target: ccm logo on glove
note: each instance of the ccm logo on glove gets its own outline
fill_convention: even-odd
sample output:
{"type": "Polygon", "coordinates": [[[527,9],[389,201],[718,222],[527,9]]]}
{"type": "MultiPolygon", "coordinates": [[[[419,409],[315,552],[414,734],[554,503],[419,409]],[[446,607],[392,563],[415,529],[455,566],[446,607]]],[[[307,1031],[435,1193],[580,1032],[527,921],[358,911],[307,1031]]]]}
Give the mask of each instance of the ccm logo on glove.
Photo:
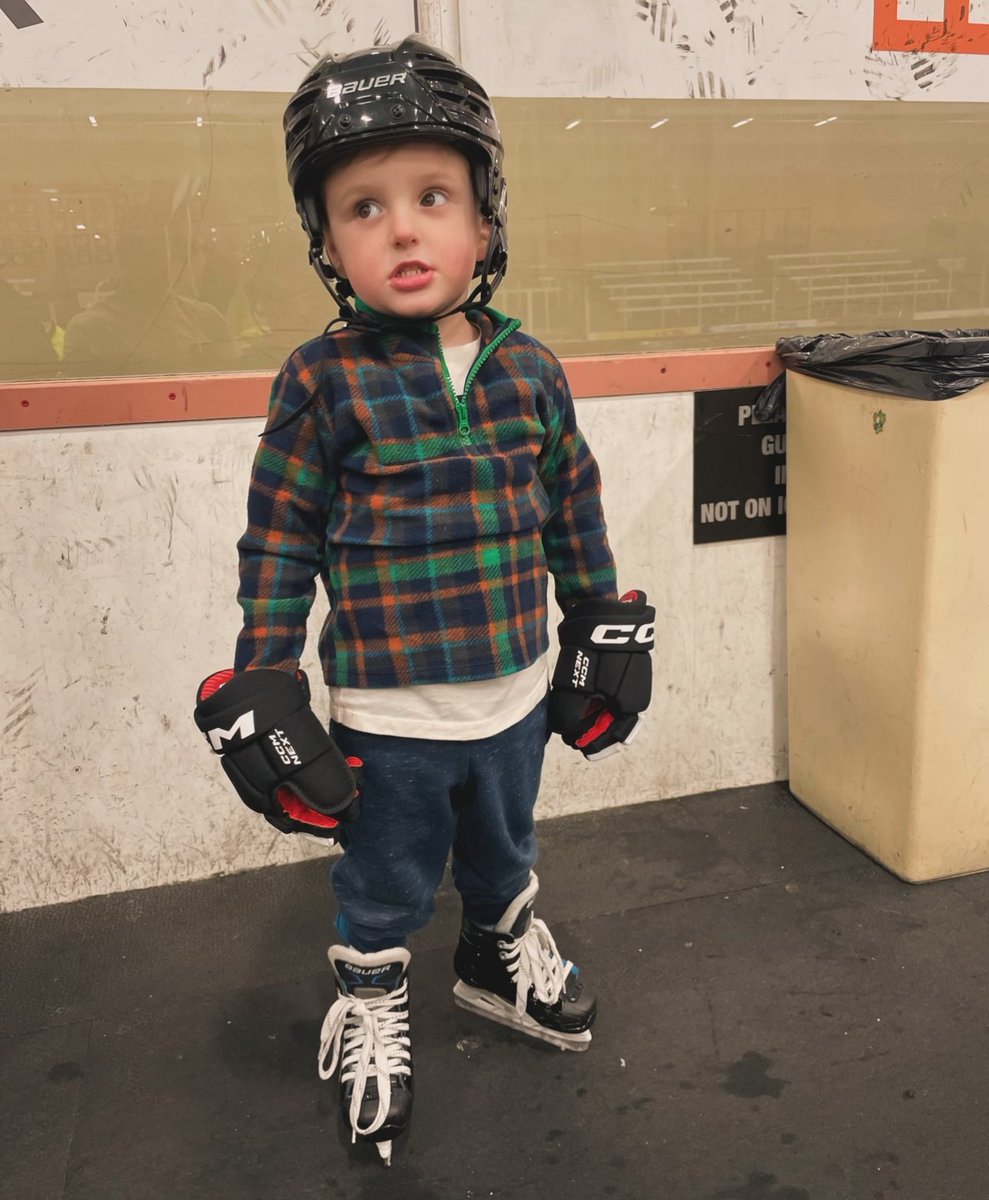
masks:
{"type": "MultiPolygon", "coordinates": [[[[215,728],[207,731],[207,738],[213,750],[217,753],[224,752],[224,742],[233,742],[235,738],[244,741],[254,737],[256,732],[254,711],[250,710],[242,715],[230,728],[215,728]]],[[[285,765],[301,766],[302,762],[294,747],[282,730],[276,729],[268,734],[268,739],[278,756],[285,765]]]]}
{"type": "Polygon", "coordinates": [[[196,721],[243,802],[282,832],[306,832],[332,839],[341,821],[355,820],[359,812],[360,759],[344,757],[311,708],[308,680],[301,670],[294,675],[279,670],[259,669],[236,674],[228,670],[215,673],[200,685],[195,712],[196,721]]]}
{"type": "Polygon", "coordinates": [[[576,652],[573,675],[571,681],[572,687],[576,689],[581,688],[585,685],[590,665],[590,660],[588,656],[578,649],[576,652]]]}
{"type": "Polygon", "coordinates": [[[281,730],[276,729],[269,734],[268,738],[282,762],[286,765],[302,766],[301,761],[299,757],[291,743],[281,730]]]}
{"type": "Polygon", "coordinates": [[[599,625],[591,632],[590,641],[595,644],[612,645],[618,645],[627,644],[632,641],[647,647],[652,647],[654,640],[655,623],[650,623],[641,625],[621,624],[611,624],[599,625]]]}
{"type": "Polygon", "coordinates": [[[223,743],[232,741],[236,738],[246,740],[255,736],[254,712],[250,710],[242,715],[229,729],[215,728],[207,731],[207,738],[214,752],[223,753],[223,743]]]}

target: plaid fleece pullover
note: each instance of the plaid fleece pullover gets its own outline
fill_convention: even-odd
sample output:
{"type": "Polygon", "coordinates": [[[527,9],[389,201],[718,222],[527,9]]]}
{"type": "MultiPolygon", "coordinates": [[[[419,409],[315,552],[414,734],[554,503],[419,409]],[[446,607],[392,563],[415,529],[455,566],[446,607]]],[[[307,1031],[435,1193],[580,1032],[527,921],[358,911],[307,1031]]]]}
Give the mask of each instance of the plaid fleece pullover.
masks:
{"type": "Polygon", "coordinates": [[[238,543],[243,627],[238,639],[234,668],[297,667],[318,574],[326,590],[331,610],[320,634],[319,651],[325,681],[339,687],[383,687],[487,679],[521,670],[547,651],[547,572],[552,573],[560,606],[588,596],[615,597],[615,571],[602,512],[598,468],[576,424],[573,402],[559,361],[537,341],[519,331],[519,324],[488,308],[468,314],[481,333],[481,350],[467,378],[462,398],[455,395],[434,325],[374,332],[354,325],[309,341],[292,354],[273,383],[268,421],[255,459],[248,498],[248,527],[238,543]]]}

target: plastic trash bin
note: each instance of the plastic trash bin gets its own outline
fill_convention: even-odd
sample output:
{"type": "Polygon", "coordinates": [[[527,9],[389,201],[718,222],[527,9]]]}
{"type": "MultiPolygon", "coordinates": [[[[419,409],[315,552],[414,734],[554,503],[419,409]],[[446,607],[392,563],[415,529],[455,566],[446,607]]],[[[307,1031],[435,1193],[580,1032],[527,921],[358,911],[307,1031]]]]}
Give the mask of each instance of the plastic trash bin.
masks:
{"type": "Polygon", "coordinates": [[[778,349],[787,368],[787,597],[789,788],[804,805],[898,876],[914,883],[989,869],[989,384],[989,330],[935,334],[913,331],[820,339],[781,339],[778,349]]]}

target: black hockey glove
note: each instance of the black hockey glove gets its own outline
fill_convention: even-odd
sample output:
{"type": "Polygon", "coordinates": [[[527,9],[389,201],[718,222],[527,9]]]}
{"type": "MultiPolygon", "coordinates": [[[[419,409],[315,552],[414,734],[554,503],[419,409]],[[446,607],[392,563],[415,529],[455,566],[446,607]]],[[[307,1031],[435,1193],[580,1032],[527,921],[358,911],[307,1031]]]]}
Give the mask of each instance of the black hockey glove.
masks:
{"type": "Polygon", "coordinates": [[[632,742],[640,722],[639,714],[647,708],[651,699],[652,673],[650,652],[654,643],[655,609],[647,604],[645,592],[629,591],[620,600],[590,599],[578,602],[569,609],[558,627],[560,651],[552,681],[549,708],[550,728],[590,760],[602,759],[632,742]]]}
{"type": "Polygon", "coordinates": [[[340,821],[352,821],[358,816],[361,759],[344,757],[311,708],[307,676],[300,670],[295,676],[275,669],[258,669],[235,674],[231,669],[214,673],[199,686],[194,717],[244,803],[283,833],[304,832],[328,839],[335,839],[340,821]]]}

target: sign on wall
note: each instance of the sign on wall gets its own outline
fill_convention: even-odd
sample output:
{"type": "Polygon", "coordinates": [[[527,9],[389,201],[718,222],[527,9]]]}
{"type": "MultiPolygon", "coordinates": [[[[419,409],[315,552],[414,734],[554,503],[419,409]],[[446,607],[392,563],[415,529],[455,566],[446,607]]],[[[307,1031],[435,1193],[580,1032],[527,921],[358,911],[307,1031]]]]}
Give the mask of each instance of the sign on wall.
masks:
{"type": "Polygon", "coordinates": [[[752,413],[761,388],[745,388],[695,393],[693,540],[695,545],[785,534],[786,528],[786,434],[784,422],[757,423],[752,413]]]}
{"type": "Polygon", "coordinates": [[[981,12],[979,0],[936,0],[920,7],[927,10],[918,18],[916,3],[902,0],[873,0],[875,8],[874,48],[922,53],[973,54],[989,54],[989,13],[981,12]]]}

